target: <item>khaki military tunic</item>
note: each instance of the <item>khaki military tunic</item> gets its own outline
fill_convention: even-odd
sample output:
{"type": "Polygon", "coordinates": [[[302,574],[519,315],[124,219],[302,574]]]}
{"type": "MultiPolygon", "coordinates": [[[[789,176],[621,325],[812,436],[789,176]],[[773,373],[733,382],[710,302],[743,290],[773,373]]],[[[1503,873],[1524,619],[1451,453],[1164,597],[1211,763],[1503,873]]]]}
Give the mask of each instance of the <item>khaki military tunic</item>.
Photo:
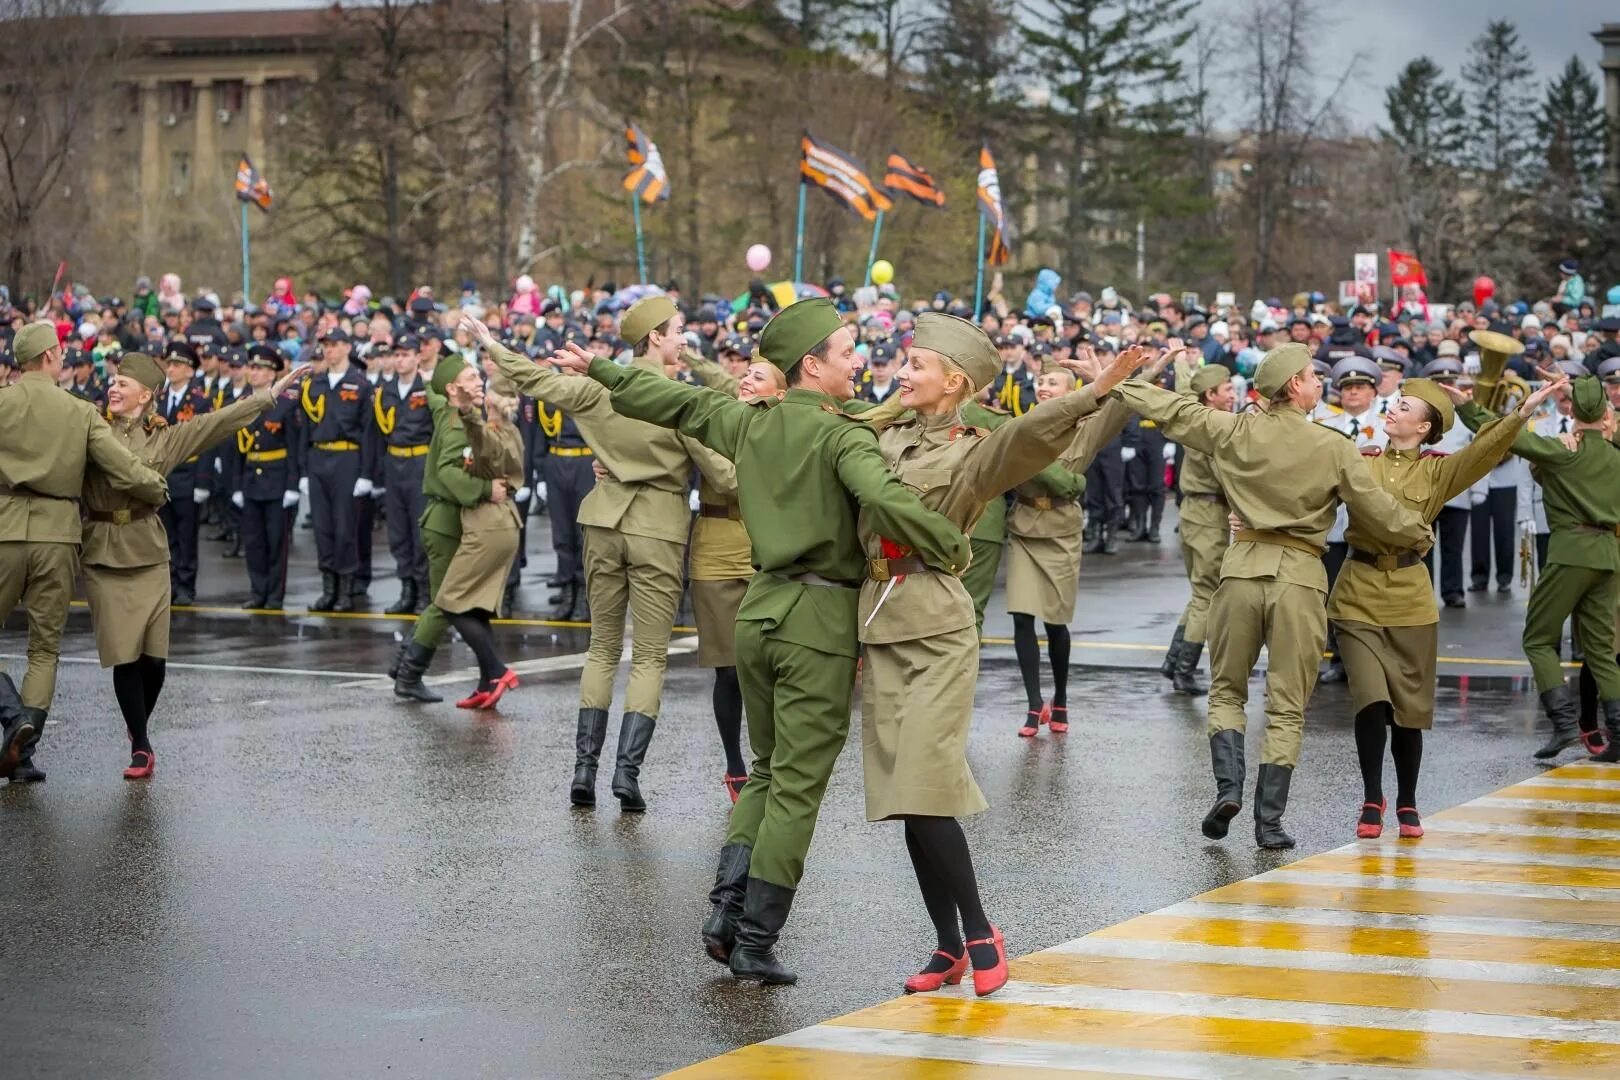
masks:
{"type": "Polygon", "coordinates": [[[1206,623],[1210,604],[1220,580],[1220,567],[1230,540],[1229,508],[1213,456],[1184,446],[1178,482],[1182,497],[1179,509],[1179,533],[1184,565],[1192,593],[1182,615],[1183,635],[1186,642],[1201,643],[1207,639],[1206,623]]]}
{"type": "Polygon", "coordinates": [[[489,425],[477,409],[460,409],[460,418],[470,447],[466,467],[468,474],[485,481],[505,480],[508,496],[500,503],[484,500],[460,509],[460,540],[433,601],[440,610],[453,615],[478,610],[501,615],[505,585],[519,545],[520,521],[516,505],[510,494],[523,485],[523,448],[520,434],[512,422],[489,425]]]}
{"type": "MultiPolygon", "coordinates": [[[[898,581],[888,575],[883,539],[862,515],[861,540],[874,570],[861,588],[859,611],[864,652],[862,730],[867,818],[875,821],[908,814],[955,817],[979,813],[989,806],[970,772],[965,754],[978,668],[979,643],[972,600],[957,575],[934,572],[911,573],[898,581]]],[[[898,480],[924,504],[969,533],[987,502],[1037,474],[1074,441],[1078,420],[1098,409],[1095,393],[1084,388],[1041,404],[992,431],[964,426],[958,413],[933,416],[909,415],[880,434],[879,448],[898,480]]]]}
{"type": "MultiPolygon", "coordinates": [[[[111,667],[135,661],[143,655],[162,659],[169,655],[171,586],[167,535],[153,505],[116,488],[108,475],[95,468],[86,474],[82,498],[86,514],[83,542],[84,581],[101,667],[111,667]]],[[[192,457],[233,436],[276,403],[273,395],[256,393],[218,411],[203,414],[181,424],[167,425],[153,413],[142,419],[113,418],[110,423],[112,434],[140,461],[163,475],[192,457]]]]}
{"type": "MultiPolygon", "coordinates": [[[[716,467],[699,472],[699,514],[692,527],[688,558],[688,570],[695,623],[698,634],[698,663],[702,668],[734,667],[736,663],[735,636],[736,617],[753,574],[751,543],[741,515],[733,465],[715,455],[716,467]]],[[[735,396],[739,383],[716,362],[692,359],[690,367],[703,385],[735,396]]]]}

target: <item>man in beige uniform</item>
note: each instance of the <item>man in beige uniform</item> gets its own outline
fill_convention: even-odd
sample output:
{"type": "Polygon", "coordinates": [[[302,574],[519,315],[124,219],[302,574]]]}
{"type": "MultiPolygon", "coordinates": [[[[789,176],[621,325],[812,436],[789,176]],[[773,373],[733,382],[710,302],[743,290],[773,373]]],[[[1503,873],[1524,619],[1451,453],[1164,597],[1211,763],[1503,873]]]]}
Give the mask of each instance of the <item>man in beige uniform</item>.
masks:
{"type": "MultiPolygon", "coordinates": [[[[1200,697],[1207,691],[1197,681],[1197,669],[1204,649],[1209,606],[1220,580],[1220,567],[1230,540],[1229,511],[1212,456],[1184,445],[1176,482],[1182,499],[1179,506],[1179,535],[1191,593],[1160,672],[1172,681],[1177,692],[1200,697]]],[[[1195,369],[1182,387],[1178,374],[1178,391],[1186,393],[1201,404],[1230,414],[1235,397],[1230,370],[1220,364],[1210,364],[1195,369]]]]}
{"type": "Polygon", "coordinates": [[[59,388],[64,355],[52,326],[36,322],[19,330],[14,341],[14,355],[23,374],[17,384],[0,392],[0,621],[21,603],[29,619],[28,666],[18,702],[0,688],[0,720],[5,725],[0,747],[0,774],[19,781],[44,778],[32,765],[32,750],[42,732],[54,693],[59,648],[78,565],[81,524],[78,503],[87,465],[94,464],[114,486],[154,505],[167,500],[165,478],[142,464],[116,440],[94,405],[59,388]]]}
{"type": "Polygon", "coordinates": [[[1256,792],[1255,839],[1261,848],[1286,849],[1294,844],[1280,825],[1302,739],[1304,707],[1312,691],[1326,634],[1326,574],[1320,559],[1340,501],[1383,542],[1413,548],[1429,547],[1433,539],[1424,520],[1377,486],[1354,444],[1341,434],[1311,422],[1307,415],[1321,399],[1322,385],[1305,346],[1290,342],[1265,354],[1253,381],[1266,406],[1262,411],[1234,414],[1217,411],[1177,393],[1138,383],[1125,383],[1113,391],[1138,413],[1158,422],[1169,438],[1212,457],[1233,512],[1244,523],[1226,554],[1209,614],[1212,678],[1208,701],[1212,765],[1219,795],[1202,825],[1206,837],[1221,839],[1241,806],[1248,679],[1263,645],[1268,653],[1265,709],[1268,720],[1256,792]]]}

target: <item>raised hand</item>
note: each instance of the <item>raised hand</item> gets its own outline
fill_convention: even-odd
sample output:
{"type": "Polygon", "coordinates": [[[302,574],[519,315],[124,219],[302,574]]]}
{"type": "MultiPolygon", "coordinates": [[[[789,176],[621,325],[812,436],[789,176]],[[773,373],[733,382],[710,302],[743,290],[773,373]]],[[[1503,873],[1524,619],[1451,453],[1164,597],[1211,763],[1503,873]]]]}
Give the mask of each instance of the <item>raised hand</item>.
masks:
{"type": "Polygon", "coordinates": [[[1087,344],[1078,347],[1074,356],[1067,360],[1059,359],[1058,363],[1067,370],[1072,372],[1086,384],[1094,383],[1101,375],[1101,365],[1093,348],[1087,344]]]}
{"type": "Polygon", "coordinates": [[[481,345],[486,346],[496,343],[494,334],[482,320],[474,317],[470,312],[463,311],[458,322],[458,328],[466,332],[481,345]]]}
{"type": "Polygon", "coordinates": [[[564,371],[580,374],[586,374],[594,356],[574,342],[569,342],[561,349],[551,355],[549,362],[564,371]]]}
{"type": "Polygon", "coordinates": [[[1099,396],[1109,392],[1136,372],[1153,354],[1153,350],[1141,345],[1134,345],[1119,352],[1103,371],[1093,385],[1094,392],[1099,396]]]}
{"type": "Polygon", "coordinates": [[[1438,380],[1437,385],[1457,404],[1462,404],[1473,400],[1473,388],[1462,388],[1450,382],[1438,380]]]}
{"type": "Polygon", "coordinates": [[[1542,371],[1547,378],[1540,388],[1528,395],[1517,411],[1521,417],[1528,418],[1534,414],[1542,403],[1558,388],[1567,386],[1570,380],[1568,375],[1561,372],[1542,371]]]}
{"type": "Polygon", "coordinates": [[[275,382],[270,388],[269,392],[273,397],[277,397],[288,388],[306,378],[312,372],[312,364],[305,363],[296,366],[275,382]]]}

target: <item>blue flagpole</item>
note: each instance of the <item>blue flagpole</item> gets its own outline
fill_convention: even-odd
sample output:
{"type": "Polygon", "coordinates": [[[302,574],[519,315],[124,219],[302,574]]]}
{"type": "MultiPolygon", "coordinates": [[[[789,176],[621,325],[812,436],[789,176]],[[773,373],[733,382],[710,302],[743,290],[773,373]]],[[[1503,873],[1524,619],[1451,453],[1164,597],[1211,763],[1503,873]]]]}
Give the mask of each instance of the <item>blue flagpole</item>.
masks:
{"type": "Polygon", "coordinates": [[[866,271],[864,285],[872,285],[872,267],[876,260],[881,229],[883,225],[885,212],[879,209],[875,220],[866,271]]]}
{"type": "Polygon", "coordinates": [[[803,279],[803,255],[805,232],[806,186],[801,180],[799,187],[796,234],[794,277],[795,284],[803,279]]]}
{"type": "Polygon", "coordinates": [[[980,317],[983,298],[986,233],[986,223],[984,215],[980,213],[978,226],[977,255],[977,263],[974,310],[973,316],[976,320],[980,317]]]}
{"type": "Polygon", "coordinates": [[[250,289],[250,271],[248,205],[246,201],[239,200],[241,215],[242,284],[243,298],[244,304],[252,303],[252,295],[250,289]]]}
{"type": "Polygon", "coordinates": [[[630,196],[633,210],[639,283],[646,283],[648,279],[645,256],[641,215],[641,200],[633,191],[630,196]]]}

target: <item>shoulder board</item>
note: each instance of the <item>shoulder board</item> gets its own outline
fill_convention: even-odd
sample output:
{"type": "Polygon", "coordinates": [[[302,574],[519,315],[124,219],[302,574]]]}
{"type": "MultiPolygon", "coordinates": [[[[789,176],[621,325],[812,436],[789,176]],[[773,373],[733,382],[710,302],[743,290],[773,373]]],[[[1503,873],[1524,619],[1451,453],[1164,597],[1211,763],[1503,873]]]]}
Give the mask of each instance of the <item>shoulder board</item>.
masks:
{"type": "Polygon", "coordinates": [[[1350,441],[1354,442],[1354,436],[1347,432],[1339,428],[1331,426],[1325,423],[1319,421],[1315,424],[1320,428],[1338,435],[1350,441]]]}
{"type": "Polygon", "coordinates": [[[150,414],[145,418],[144,425],[148,432],[153,432],[161,430],[167,427],[168,423],[162,415],[154,412],[150,414]]]}
{"type": "Polygon", "coordinates": [[[824,412],[839,419],[857,423],[861,423],[860,416],[856,414],[845,413],[835,405],[829,402],[825,402],[820,405],[820,409],[824,412]]]}
{"type": "Polygon", "coordinates": [[[1449,452],[1430,449],[1426,449],[1420,455],[1421,458],[1442,458],[1450,456],[1449,452]]]}
{"type": "Polygon", "coordinates": [[[761,409],[768,408],[777,403],[777,399],[769,397],[757,398],[750,401],[744,402],[744,404],[761,409]]]}
{"type": "Polygon", "coordinates": [[[1359,448],[1360,455],[1364,457],[1374,458],[1381,457],[1383,452],[1382,448],[1375,445],[1370,445],[1359,448]]]}
{"type": "Polygon", "coordinates": [[[954,427],[950,435],[953,441],[959,438],[969,435],[980,438],[988,436],[990,433],[988,429],[969,425],[954,427]]]}

